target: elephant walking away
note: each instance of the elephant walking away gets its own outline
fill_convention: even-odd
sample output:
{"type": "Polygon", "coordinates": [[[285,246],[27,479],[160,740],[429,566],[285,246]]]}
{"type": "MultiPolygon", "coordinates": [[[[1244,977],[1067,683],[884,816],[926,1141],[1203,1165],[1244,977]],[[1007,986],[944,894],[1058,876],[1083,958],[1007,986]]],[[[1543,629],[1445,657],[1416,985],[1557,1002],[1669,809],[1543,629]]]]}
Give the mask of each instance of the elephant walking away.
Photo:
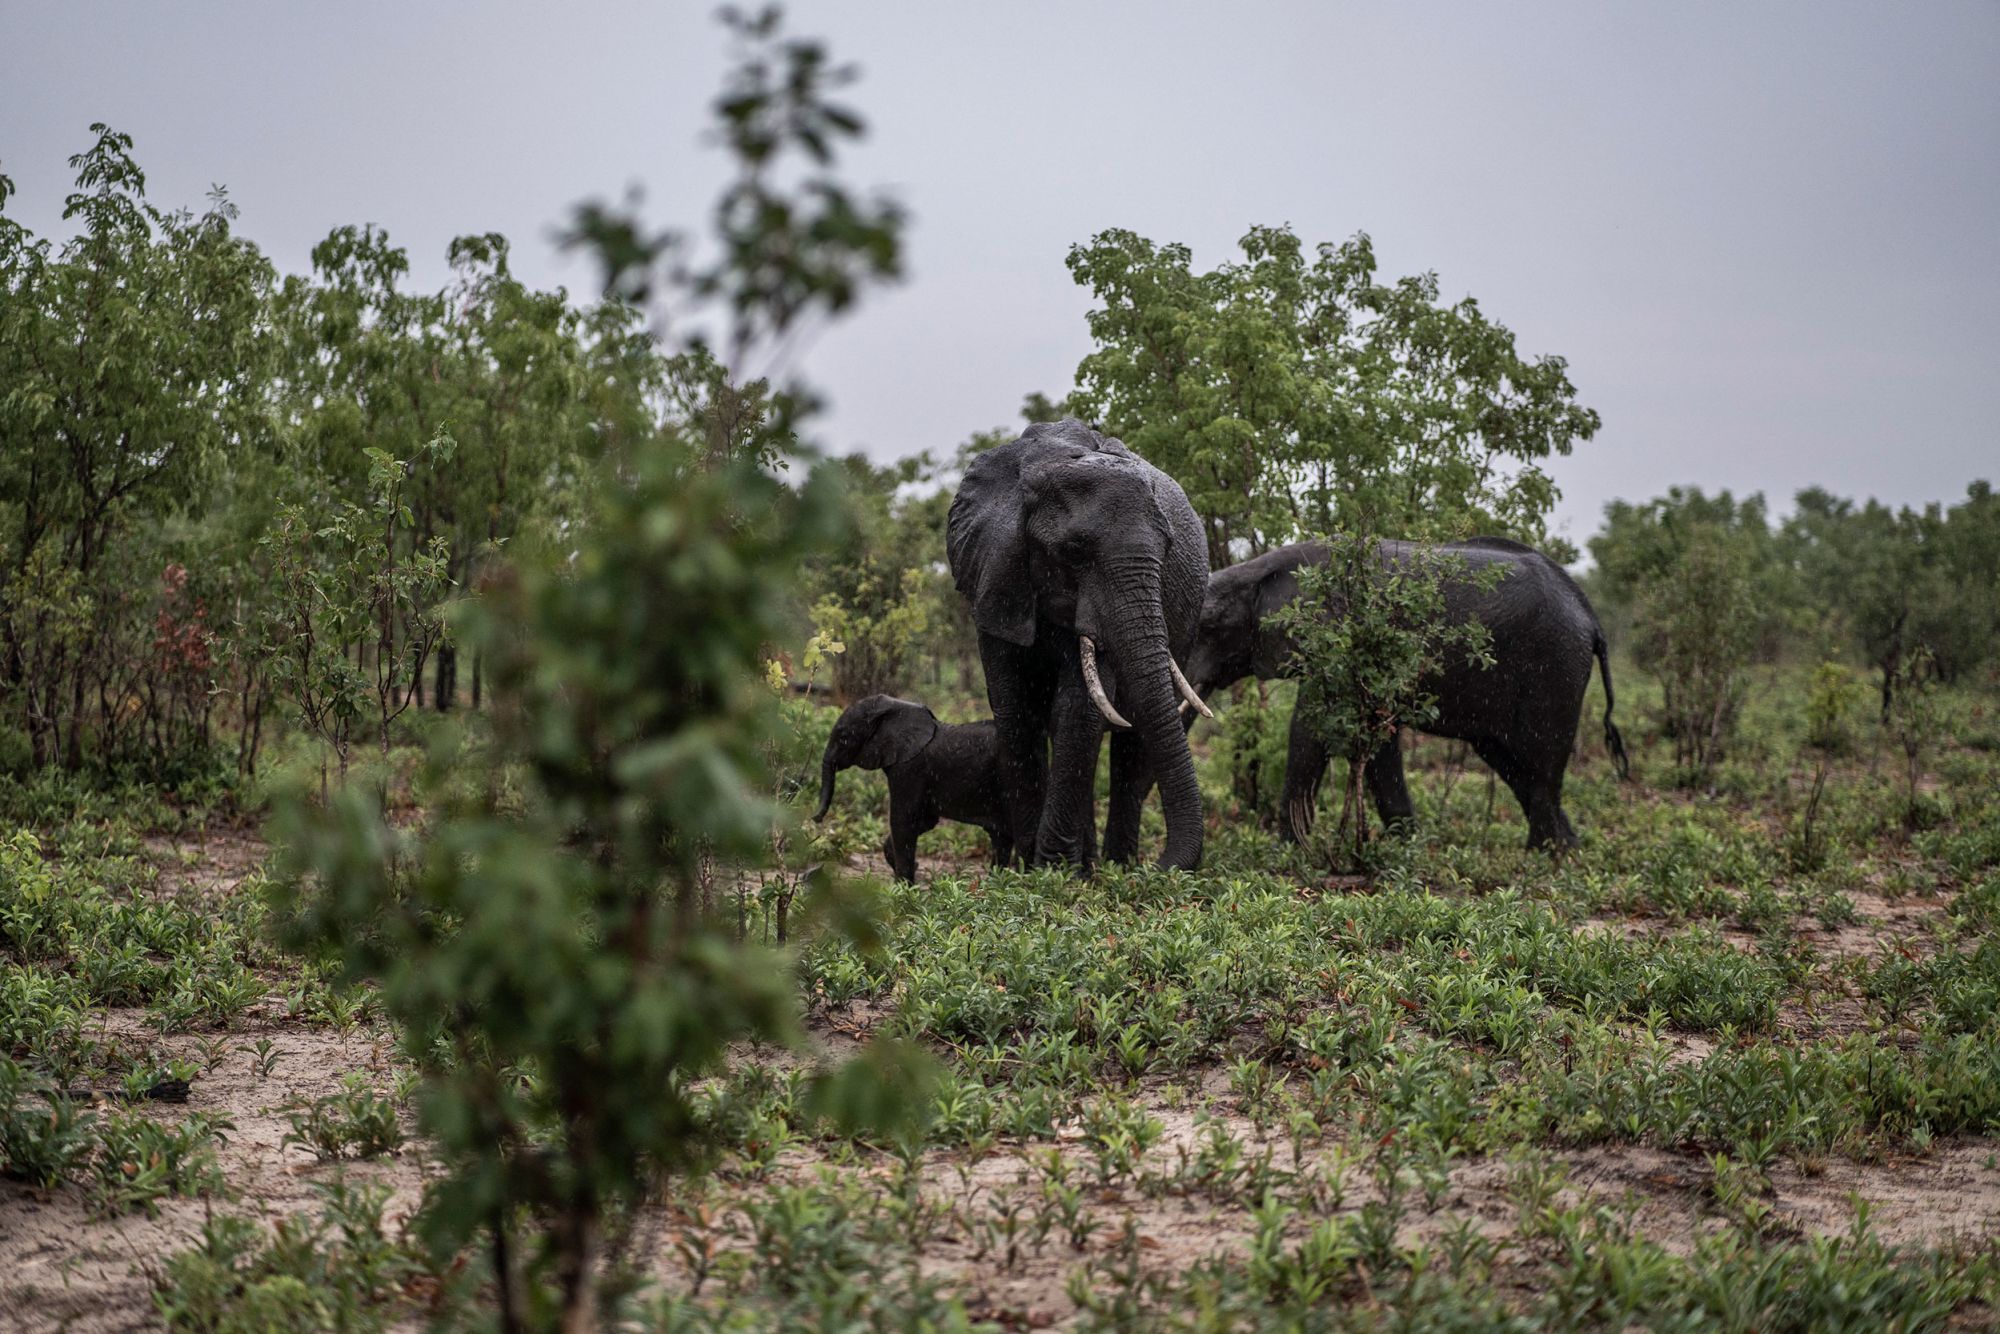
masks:
{"type": "MultiPolygon", "coordinates": [[[[1622,776],[1628,767],[1622,738],[1611,719],[1613,696],[1605,636],[1590,603],[1562,567],[1525,544],[1498,538],[1478,538],[1437,548],[1461,557],[1473,572],[1501,565],[1506,574],[1489,590],[1467,580],[1448,581],[1445,591],[1446,616],[1453,621],[1476,619],[1491,633],[1491,668],[1461,660],[1450,663],[1421,687],[1437,700],[1438,714],[1427,733],[1467,741],[1513,793],[1527,818],[1529,847],[1573,847],[1577,837],[1561,805],[1562,786],[1593,664],[1601,671],[1606,698],[1603,736],[1622,776]]],[[[1205,694],[1248,676],[1270,679],[1288,674],[1294,646],[1266,618],[1298,595],[1297,570],[1328,557],[1324,544],[1300,542],[1221,570],[1209,582],[1197,643],[1189,662],[1189,678],[1205,694]]],[[[1291,726],[1281,819],[1283,836],[1295,840],[1310,827],[1319,786],[1331,757],[1295,710],[1291,726]]],[[[1364,780],[1385,825],[1413,816],[1399,741],[1393,737],[1365,764],[1364,780]]],[[[1416,544],[1382,542],[1390,561],[1416,544]]]]}
{"type": "Polygon", "coordinates": [[[1190,869],[1199,865],[1204,838],[1200,793],[1178,708],[1183,699],[1200,701],[1176,661],[1192,649],[1208,574],[1203,530],[1180,485],[1121,444],[1074,420],[1032,425],[1020,438],[976,456],[957,491],[948,518],[947,549],[955,584],[971,605],[1002,755],[1002,774],[1015,844],[1036,863],[1088,867],[1095,861],[1095,773],[1104,727],[1111,724],[1111,815],[1104,856],[1127,862],[1137,855],[1139,802],[1157,774],[1168,831],[1160,865],[1190,869]]]}
{"type": "Polygon", "coordinates": [[[837,772],[854,767],[884,771],[890,791],[890,828],[883,850],[895,876],[906,883],[916,881],[916,840],[946,818],[983,828],[991,840],[993,865],[1003,868],[1013,862],[1014,844],[1000,781],[998,733],[991,721],[943,725],[926,706],[880,693],[858,701],[844,711],[832,730],[822,758],[820,800],[813,820],[823,819],[833,800],[837,772]]]}

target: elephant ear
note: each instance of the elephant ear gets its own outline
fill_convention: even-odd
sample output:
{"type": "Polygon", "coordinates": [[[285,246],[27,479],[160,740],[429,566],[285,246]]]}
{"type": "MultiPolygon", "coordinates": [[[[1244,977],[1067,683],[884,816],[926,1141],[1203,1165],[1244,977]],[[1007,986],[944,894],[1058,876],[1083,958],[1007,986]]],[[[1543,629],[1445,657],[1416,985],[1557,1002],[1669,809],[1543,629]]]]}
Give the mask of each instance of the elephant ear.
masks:
{"type": "Polygon", "coordinates": [[[856,753],[855,765],[868,769],[882,769],[911,759],[928,746],[941,726],[929,708],[913,702],[896,699],[890,701],[877,717],[874,727],[856,753]]]}
{"type": "Polygon", "coordinates": [[[956,588],[970,602],[975,623],[981,631],[1024,647],[1034,643],[1037,605],[1030,577],[1021,478],[1023,440],[1018,440],[978,454],[968,468],[951,506],[947,529],[947,553],[956,588]]]}
{"type": "Polygon", "coordinates": [[[1271,616],[1298,597],[1300,589],[1296,571],[1289,568],[1281,567],[1264,576],[1259,582],[1256,591],[1254,624],[1261,625],[1271,616]]]}

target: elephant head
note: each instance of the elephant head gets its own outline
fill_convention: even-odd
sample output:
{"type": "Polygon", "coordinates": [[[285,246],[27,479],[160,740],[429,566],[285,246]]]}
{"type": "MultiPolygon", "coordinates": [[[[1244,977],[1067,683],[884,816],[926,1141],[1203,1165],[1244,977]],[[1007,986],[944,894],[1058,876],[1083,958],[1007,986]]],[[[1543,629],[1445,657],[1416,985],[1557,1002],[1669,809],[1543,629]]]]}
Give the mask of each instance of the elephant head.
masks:
{"type": "Polygon", "coordinates": [[[822,758],[820,801],[812,819],[823,819],[833,799],[836,775],[840,770],[853,767],[878,770],[912,759],[930,744],[941,724],[926,706],[879,693],[860,700],[845,709],[832,730],[822,758]]]}
{"type": "Polygon", "coordinates": [[[1325,549],[1317,544],[1297,544],[1213,572],[1209,579],[1195,643],[1187,658],[1187,677],[1204,697],[1250,676],[1269,678],[1284,670],[1290,651],[1288,639],[1266,624],[1270,617],[1298,596],[1297,567],[1316,555],[1323,560],[1325,549]]]}
{"type": "MultiPolygon", "coordinates": [[[[1137,733],[1160,785],[1168,829],[1163,865],[1191,868],[1199,863],[1203,837],[1199,791],[1177,705],[1191,694],[1174,656],[1190,649],[1207,577],[1206,548],[1200,523],[1178,484],[1114,440],[1072,420],[1033,426],[1018,439],[975,458],[954,498],[948,528],[948,554],[957,587],[968,599],[981,634],[1030,651],[1029,656],[1068,681],[1078,672],[1104,720],[1137,733]]],[[[1015,684],[996,678],[989,662],[988,693],[1005,733],[1015,684]]],[[[1075,776],[1051,774],[1051,793],[1075,776]]]]}

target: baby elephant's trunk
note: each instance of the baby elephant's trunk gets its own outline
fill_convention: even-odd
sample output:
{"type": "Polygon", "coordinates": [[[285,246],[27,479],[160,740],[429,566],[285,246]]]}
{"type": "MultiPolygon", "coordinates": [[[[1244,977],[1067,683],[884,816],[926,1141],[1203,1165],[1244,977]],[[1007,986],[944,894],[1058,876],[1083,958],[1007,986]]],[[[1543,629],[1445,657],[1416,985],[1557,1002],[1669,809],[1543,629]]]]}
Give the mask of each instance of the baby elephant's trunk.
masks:
{"type": "Polygon", "coordinates": [[[812,817],[815,822],[824,818],[830,806],[834,794],[835,780],[838,768],[834,751],[834,743],[831,739],[822,759],[819,804],[812,817]]]}

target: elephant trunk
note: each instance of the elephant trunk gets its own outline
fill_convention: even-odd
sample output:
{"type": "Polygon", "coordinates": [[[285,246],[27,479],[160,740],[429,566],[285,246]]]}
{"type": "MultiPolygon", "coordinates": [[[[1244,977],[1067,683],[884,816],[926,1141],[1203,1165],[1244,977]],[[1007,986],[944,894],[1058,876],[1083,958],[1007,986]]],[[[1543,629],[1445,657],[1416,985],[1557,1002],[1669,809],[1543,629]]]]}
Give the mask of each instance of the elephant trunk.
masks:
{"type": "Polygon", "coordinates": [[[836,765],[835,743],[830,740],[822,759],[820,785],[820,798],[818,806],[812,817],[815,822],[823,819],[830,807],[834,793],[836,775],[840,766],[836,765]]]}
{"type": "Polygon", "coordinates": [[[1201,860],[1204,830],[1199,788],[1179,708],[1180,696],[1155,577],[1150,593],[1120,598],[1115,642],[1122,694],[1159,785],[1167,829],[1166,845],[1159,864],[1164,868],[1195,869],[1201,860]]]}

